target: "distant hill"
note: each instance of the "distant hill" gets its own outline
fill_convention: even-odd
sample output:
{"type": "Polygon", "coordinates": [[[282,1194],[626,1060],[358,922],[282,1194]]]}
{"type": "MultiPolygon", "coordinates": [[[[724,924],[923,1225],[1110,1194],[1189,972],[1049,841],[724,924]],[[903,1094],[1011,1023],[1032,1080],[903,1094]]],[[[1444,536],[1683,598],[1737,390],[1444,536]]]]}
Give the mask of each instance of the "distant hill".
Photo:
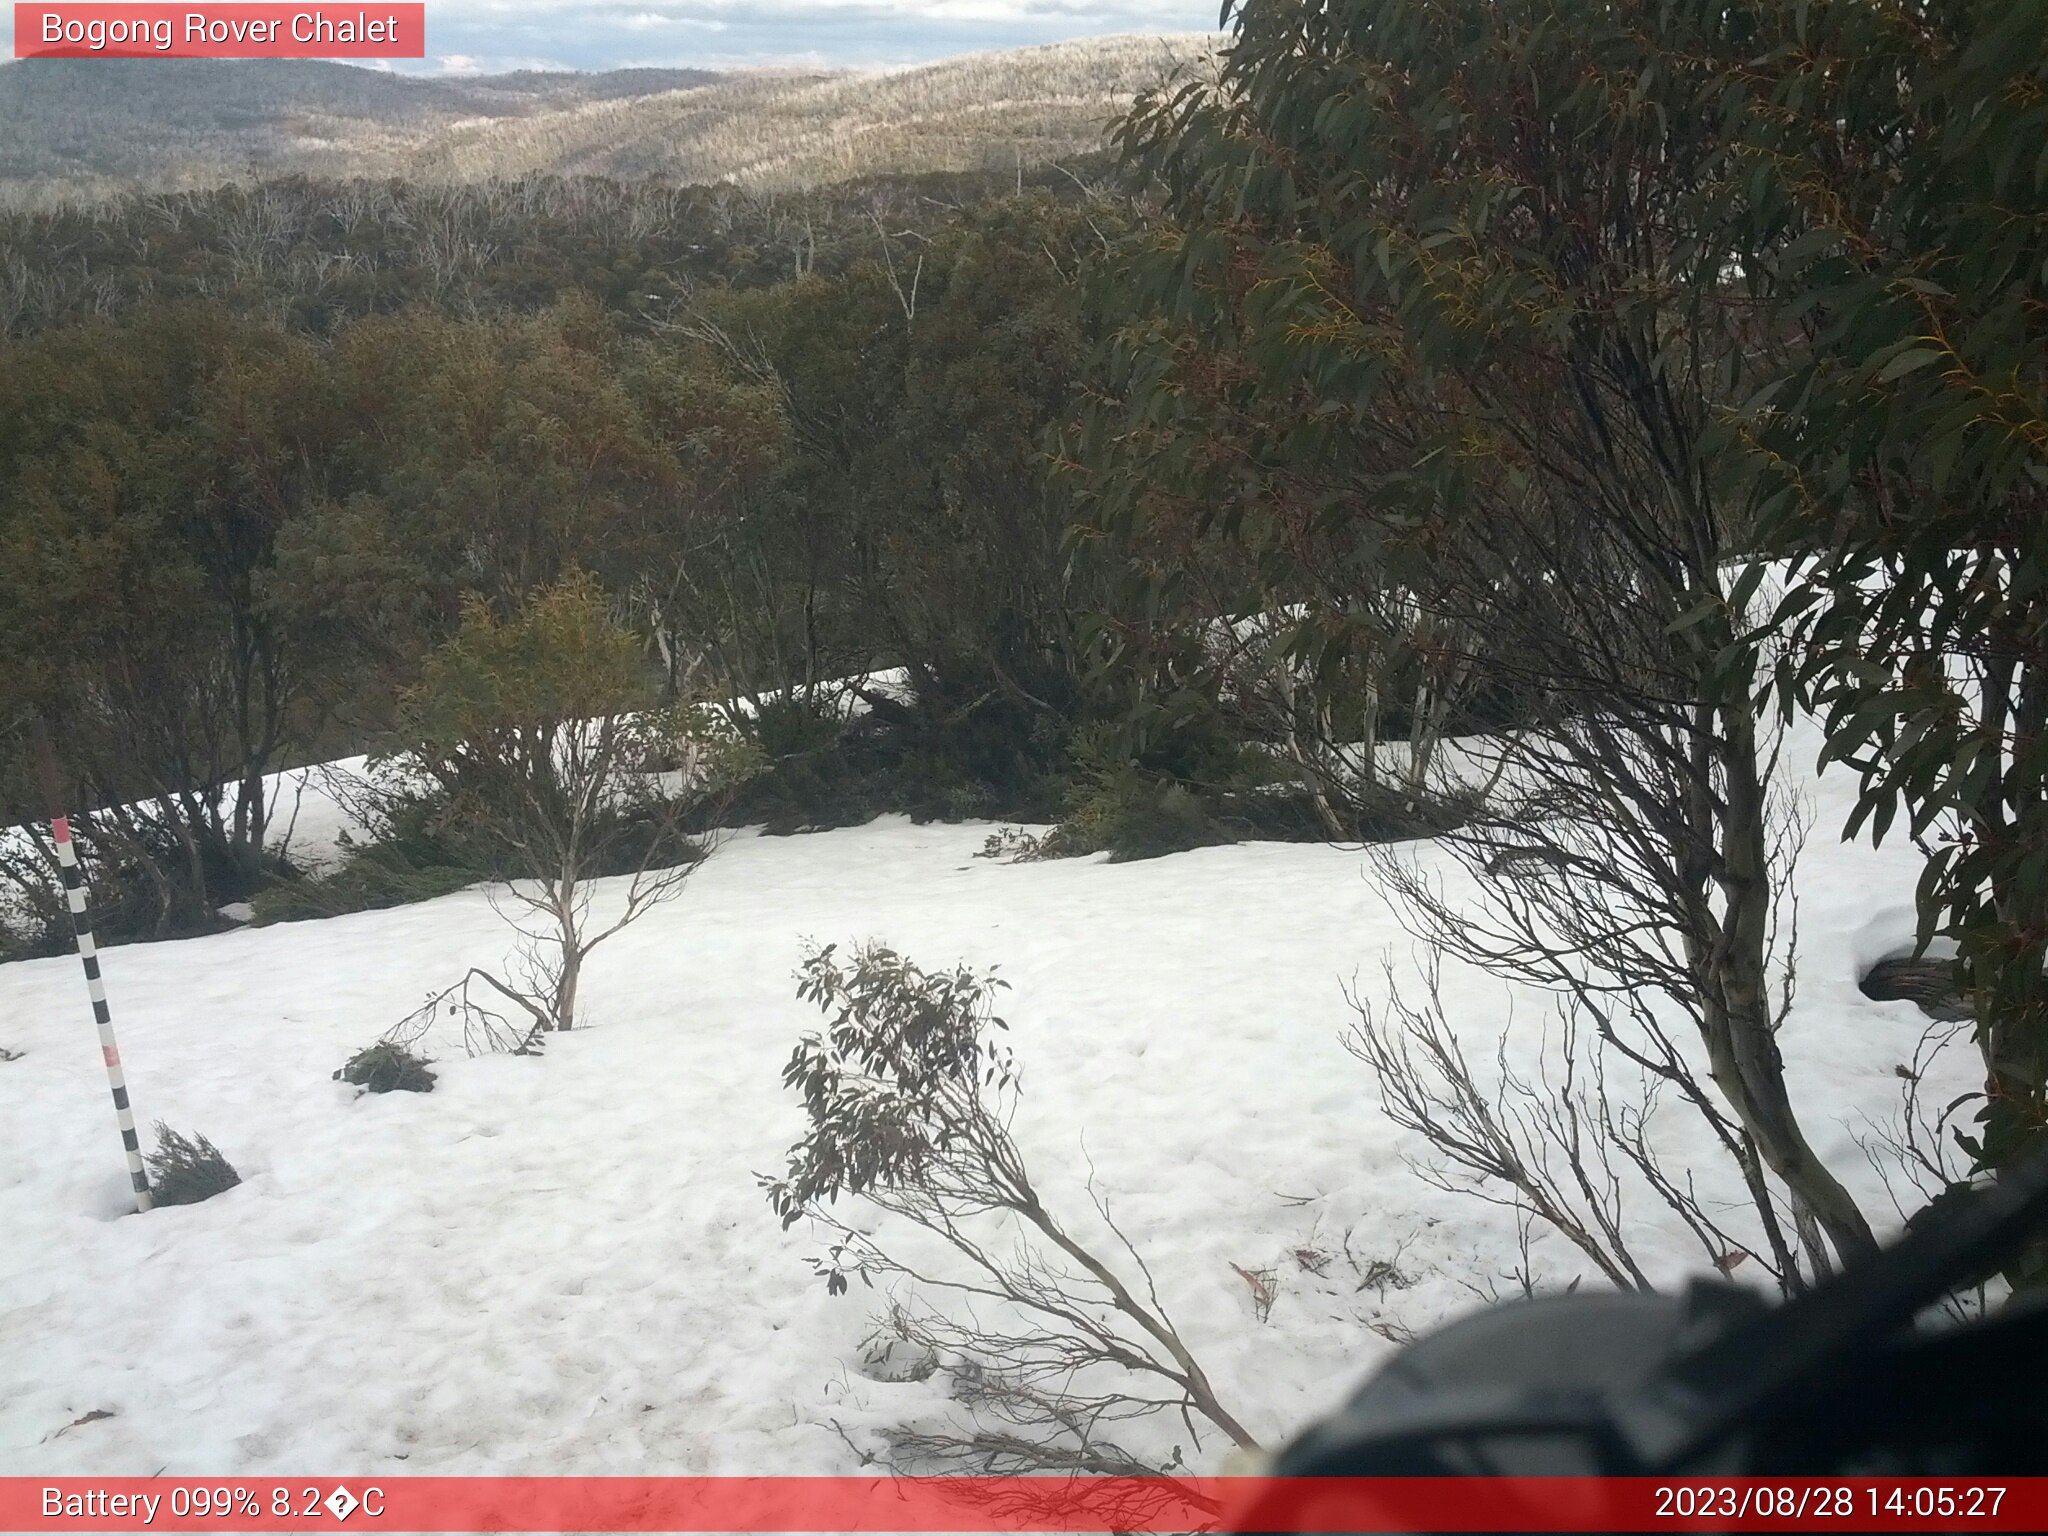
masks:
{"type": "Polygon", "coordinates": [[[468,180],[539,172],[790,187],[878,172],[975,169],[1039,163],[1101,146],[1106,123],[1139,91],[1212,58],[1215,39],[1199,34],[1176,37],[1119,37],[975,55],[890,71],[747,71],[725,74],[683,69],[422,78],[317,61],[29,61],[0,68],[0,197],[14,202],[97,196],[133,189],[176,189],[287,174],[468,180]]]}
{"type": "Polygon", "coordinates": [[[420,78],[323,61],[34,60],[0,68],[0,191],[85,194],[129,188],[175,189],[282,173],[349,174],[360,166],[384,174],[412,152],[457,125],[516,120],[701,86],[721,78],[708,70],[648,69],[591,74],[525,72],[498,76],[420,78]]]}

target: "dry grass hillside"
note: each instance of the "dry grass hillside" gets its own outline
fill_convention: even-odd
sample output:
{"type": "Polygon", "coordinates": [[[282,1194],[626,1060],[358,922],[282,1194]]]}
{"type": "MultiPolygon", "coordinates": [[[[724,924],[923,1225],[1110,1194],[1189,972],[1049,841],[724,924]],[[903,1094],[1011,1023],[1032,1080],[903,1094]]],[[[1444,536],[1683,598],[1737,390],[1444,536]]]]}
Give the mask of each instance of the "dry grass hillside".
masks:
{"type": "Polygon", "coordinates": [[[519,119],[467,124],[433,136],[411,160],[407,169],[430,178],[463,180],[546,171],[699,182],[727,179],[768,188],[808,185],[884,171],[970,170],[1038,163],[1102,147],[1106,126],[1138,92],[1213,57],[1214,39],[1195,36],[1097,39],[969,56],[882,73],[740,73],[696,89],[570,108],[519,119]]]}
{"type": "Polygon", "coordinates": [[[891,71],[829,72],[651,70],[424,79],[314,62],[36,61],[0,69],[0,199],[20,203],[201,186],[275,175],[404,177],[462,182],[529,173],[589,174],[690,183],[730,180],[774,190],[887,171],[967,170],[1046,162],[1101,146],[1106,123],[1138,92],[1183,70],[1207,67],[1217,40],[1199,34],[1174,37],[1117,37],[974,55],[891,71]]]}
{"type": "Polygon", "coordinates": [[[454,125],[525,118],[609,99],[642,97],[719,79],[706,71],[651,69],[588,74],[526,72],[489,77],[422,79],[320,61],[38,60],[0,68],[0,193],[18,201],[91,196],[131,189],[177,190],[272,174],[348,174],[360,167],[391,166],[454,125]]]}

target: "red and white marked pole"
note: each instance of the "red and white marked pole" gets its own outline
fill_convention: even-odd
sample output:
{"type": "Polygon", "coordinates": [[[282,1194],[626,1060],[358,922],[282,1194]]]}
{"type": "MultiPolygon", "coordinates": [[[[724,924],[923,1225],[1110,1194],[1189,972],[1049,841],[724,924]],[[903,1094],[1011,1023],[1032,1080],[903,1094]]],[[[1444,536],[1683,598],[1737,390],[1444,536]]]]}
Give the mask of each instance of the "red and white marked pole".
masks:
{"type": "Polygon", "coordinates": [[[49,805],[51,823],[76,949],[82,963],[138,1213],[152,1209],[152,1200],[107,999],[87,905],[87,893],[68,817],[64,810],[54,754],[44,727],[37,721],[34,730],[39,767],[49,805]]]}

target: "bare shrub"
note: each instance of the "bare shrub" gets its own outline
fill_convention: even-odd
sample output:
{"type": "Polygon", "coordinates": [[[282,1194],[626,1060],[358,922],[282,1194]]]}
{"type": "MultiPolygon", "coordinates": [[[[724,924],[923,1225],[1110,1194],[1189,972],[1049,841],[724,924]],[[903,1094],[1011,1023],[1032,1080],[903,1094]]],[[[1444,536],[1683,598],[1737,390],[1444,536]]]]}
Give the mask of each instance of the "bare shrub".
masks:
{"type": "Polygon", "coordinates": [[[1763,1179],[1755,1147],[1693,1070],[1652,1007],[1640,996],[1576,993],[1559,1001],[1549,1021],[1541,1063],[1532,1076],[1516,1069],[1508,1057],[1512,1023],[1497,1036],[1491,1069],[1476,1069],[1446,1018],[1439,961],[1425,966],[1419,995],[1405,995],[1388,974],[1388,1003],[1376,1005],[1355,991],[1350,997],[1359,1019],[1344,1043],[1373,1070],[1389,1118],[1426,1139],[1432,1155],[1412,1164],[1425,1182],[1515,1211],[1524,1259],[1520,1289],[1535,1290],[1527,1259],[1530,1217],[1564,1236],[1608,1281],[1620,1289],[1655,1289],[1635,1250],[1643,1229],[1628,1203],[1647,1194],[1674,1216],[1712,1265],[1727,1274],[1752,1258],[1785,1291],[1799,1287],[1802,1271],[1763,1179]],[[1701,1195],[1693,1168],[1677,1169],[1660,1153],[1651,1135],[1651,1119],[1664,1095],[1675,1094],[1705,1123],[1750,1190],[1753,1208],[1746,1212],[1701,1195]]]}
{"type": "MultiPolygon", "coordinates": [[[[1891,1123],[1872,1124],[1858,1136],[1859,1145],[1886,1189],[1888,1199],[1909,1230],[1944,1216],[1957,1201],[1969,1198],[1978,1181],[1964,1145],[1974,1113],[1986,1096],[1977,1088],[1931,1103],[1925,1095],[1928,1080],[1942,1078],[1944,1059],[1952,1049],[1972,1050],[1976,1031],[1974,1013],[1965,1018],[1938,1018],[1923,1031],[1910,1062],[1893,1064],[1901,1085],[1899,1105],[1891,1123]]],[[[1986,1310],[1992,1276],[1988,1270],[1946,1297],[1943,1308],[1958,1320],[1982,1314],[1986,1310]]]]}
{"type": "Polygon", "coordinates": [[[832,1294],[884,1277],[959,1303],[956,1311],[898,1299],[890,1311],[889,1331],[909,1347],[945,1361],[967,1423],[929,1431],[904,1429],[891,1439],[892,1455],[905,1466],[998,1473],[1048,1470],[1133,1475],[1164,1470],[1116,1442],[1118,1427],[1178,1415],[1197,1449],[1208,1434],[1250,1448],[1252,1436],[1222,1402],[1160,1300],[1151,1271],[1088,1184],[1107,1243],[1086,1242],[1044,1205],[1009,1130],[1018,1088],[1016,1063],[994,1037],[1007,1027],[993,1009],[1002,981],[964,968],[930,974],[883,946],[862,947],[844,964],[830,946],[810,954],[800,972],[799,995],[829,1016],[829,1026],[801,1040],[782,1075],[803,1100],[809,1127],[780,1178],[762,1176],[766,1196],[786,1227],[808,1218],[831,1238],[826,1256],[813,1262],[832,1294]],[[946,1274],[929,1271],[833,1212],[842,1196],[854,1196],[941,1239],[960,1265],[946,1274]]]}
{"type": "Polygon", "coordinates": [[[1271,609],[1210,624],[1204,646],[1219,679],[1219,704],[1236,729],[1269,746],[1292,768],[1326,836],[1335,841],[1378,841],[1390,834],[1423,835],[1463,819],[1466,800],[1484,801],[1491,784],[1449,784],[1438,766],[1442,748],[1456,722],[1467,714],[1491,668],[1476,639],[1443,635],[1444,621],[1420,609],[1398,588],[1370,586],[1350,596],[1345,623],[1371,627],[1377,642],[1356,657],[1327,650],[1327,631],[1317,615],[1294,608],[1271,609]],[[1389,736],[1389,721],[1399,721],[1398,733],[1389,736]]]}
{"type": "MultiPolygon", "coordinates": [[[[1400,852],[1376,850],[1375,866],[1410,929],[1436,953],[1558,998],[1558,1046],[1589,1057],[1575,1065],[1578,1086],[1606,1088],[1598,1054],[1633,1068],[1645,1093],[1669,1093],[1694,1112],[1739,1175],[1755,1218],[1748,1238],[1730,1250],[1763,1257],[1780,1285],[1792,1290],[1868,1247],[1868,1222],[1807,1142],[1786,1084],[1776,1035],[1790,1011],[1796,980],[1797,905],[1787,877],[1807,827],[1804,809],[1775,785],[1778,738],[1745,715],[1711,753],[1722,728],[1694,729],[1705,712],[1667,707],[1645,689],[1602,714],[1573,714],[1466,748],[1475,760],[1494,752],[1505,764],[1500,793],[1441,841],[1477,884],[1477,899],[1448,897],[1442,883],[1400,852]],[[1697,1069],[1672,1027],[1692,1038],[1697,1069]]],[[[1645,1116],[1622,1116],[1616,1108],[1585,1119],[1581,1133],[1619,1134],[1618,1163],[1633,1167],[1705,1242],[1726,1235],[1653,1165],[1645,1116]]],[[[1431,975],[1422,1014],[1436,1004],[1431,975]]]]}
{"type": "Polygon", "coordinates": [[[1003,826],[988,836],[974,857],[1009,863],[1035,862],[1047,857],[1048,835],[1027,833],[1021,826],[1003,826]]]}

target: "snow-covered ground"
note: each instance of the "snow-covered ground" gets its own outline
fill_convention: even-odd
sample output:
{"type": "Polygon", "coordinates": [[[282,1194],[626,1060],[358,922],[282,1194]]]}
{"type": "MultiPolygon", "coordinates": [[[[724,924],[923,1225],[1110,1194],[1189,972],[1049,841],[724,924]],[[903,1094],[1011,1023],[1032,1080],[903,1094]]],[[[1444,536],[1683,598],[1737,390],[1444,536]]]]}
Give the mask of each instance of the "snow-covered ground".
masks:
{"type": "MultiPolygon", "coordinates": [[[[0,1105],[0,1473],[558,1472],[837,1473],[856,1469],[847,1435],[933,1411],[941,1384],[870,1381],[858,1368],[878,1297],[827,1297],[805,1261],[821,1244],[802,1227],[782,1233],[756,1186],[801,1128],[778,1074],[798,1033],[818,1021],[792,990],[804,943],[881,938],[927,965],[1000,965],[1025,1089],[1016,1129],[1051,1204],[1088,1229],[1088,1167],[1224,1398],[1271,1438],[1333,1403],[1392,1348],[1372,1325],[1422,1328],[1468,1306],[1516,1257],[1511,1220],[1422,1183],[1402,1161],[1419,1148],[1385,1121],[1365,1069],[1340,1047],[1346,980],[1375,988],[1381,957],[1413,958],[1355,850],[1253,843],[1114,867],[1097,860],[1015,865],[977,859],[988,825],[918,826],[890,817],[863,828],[792,838],[735,835],[669,904],[598,951],[586,978],[584,1029],[551,1042],[544,1058],[440,1056],[437,1092],[359,1097],[329,1074],[466,965],[502,962],[507,934],[481,889],[408,908],[111,951],[104,965],[138,1115],[215,1139],[246,1182],[204,1205],[123,1216],[125,1178],[75,958],[0,966],[0,1105]],[[1263,1320],[1244,1272],[1270,1273],[1277,1296],[1263,1320]],[[1360,1285],[1373,1260],[1390,1260],[1410,1284],[1360,1285]]],[[[1864,1000],[1854,978],[1911,935],[1912,855],[1836,844],[1847,784],[1813,786],[1817,822],[1800,871],[1801,997],[1782,1042],[1812,1139],[1877,1217],[1893,1212],[1854,1140],[1867,1122],[1888,1120],[1923,1020],[1911,1005],[1864,1000]]],[[[1454,974],[1447,1001],[1485,1059],[1507,1010],[1497,984],[1454,974]]],[[[310,789],[295,844],[332,839],[340,808],[310,789]]],[[[1587,1268],[1560,1239],[1541,1239],[1536,1260],[1559,1283],[1587,1268]]],[[[1667,1276],[1695,1260],[1676,1240],[1650,1248],[1667,1276]]]]}
{"type": "Polygon", "coordinates": [[[349,788],[362,785],[368,772],[367,759],[359,756],[325,764],[281,772],[264,779],[264,790],[271,817],[269,843],[302,870],[314,874],[327,873],[339,862],[343,833],[360,835],[366,830],[360,817],[347,807],[349,788]]]}

